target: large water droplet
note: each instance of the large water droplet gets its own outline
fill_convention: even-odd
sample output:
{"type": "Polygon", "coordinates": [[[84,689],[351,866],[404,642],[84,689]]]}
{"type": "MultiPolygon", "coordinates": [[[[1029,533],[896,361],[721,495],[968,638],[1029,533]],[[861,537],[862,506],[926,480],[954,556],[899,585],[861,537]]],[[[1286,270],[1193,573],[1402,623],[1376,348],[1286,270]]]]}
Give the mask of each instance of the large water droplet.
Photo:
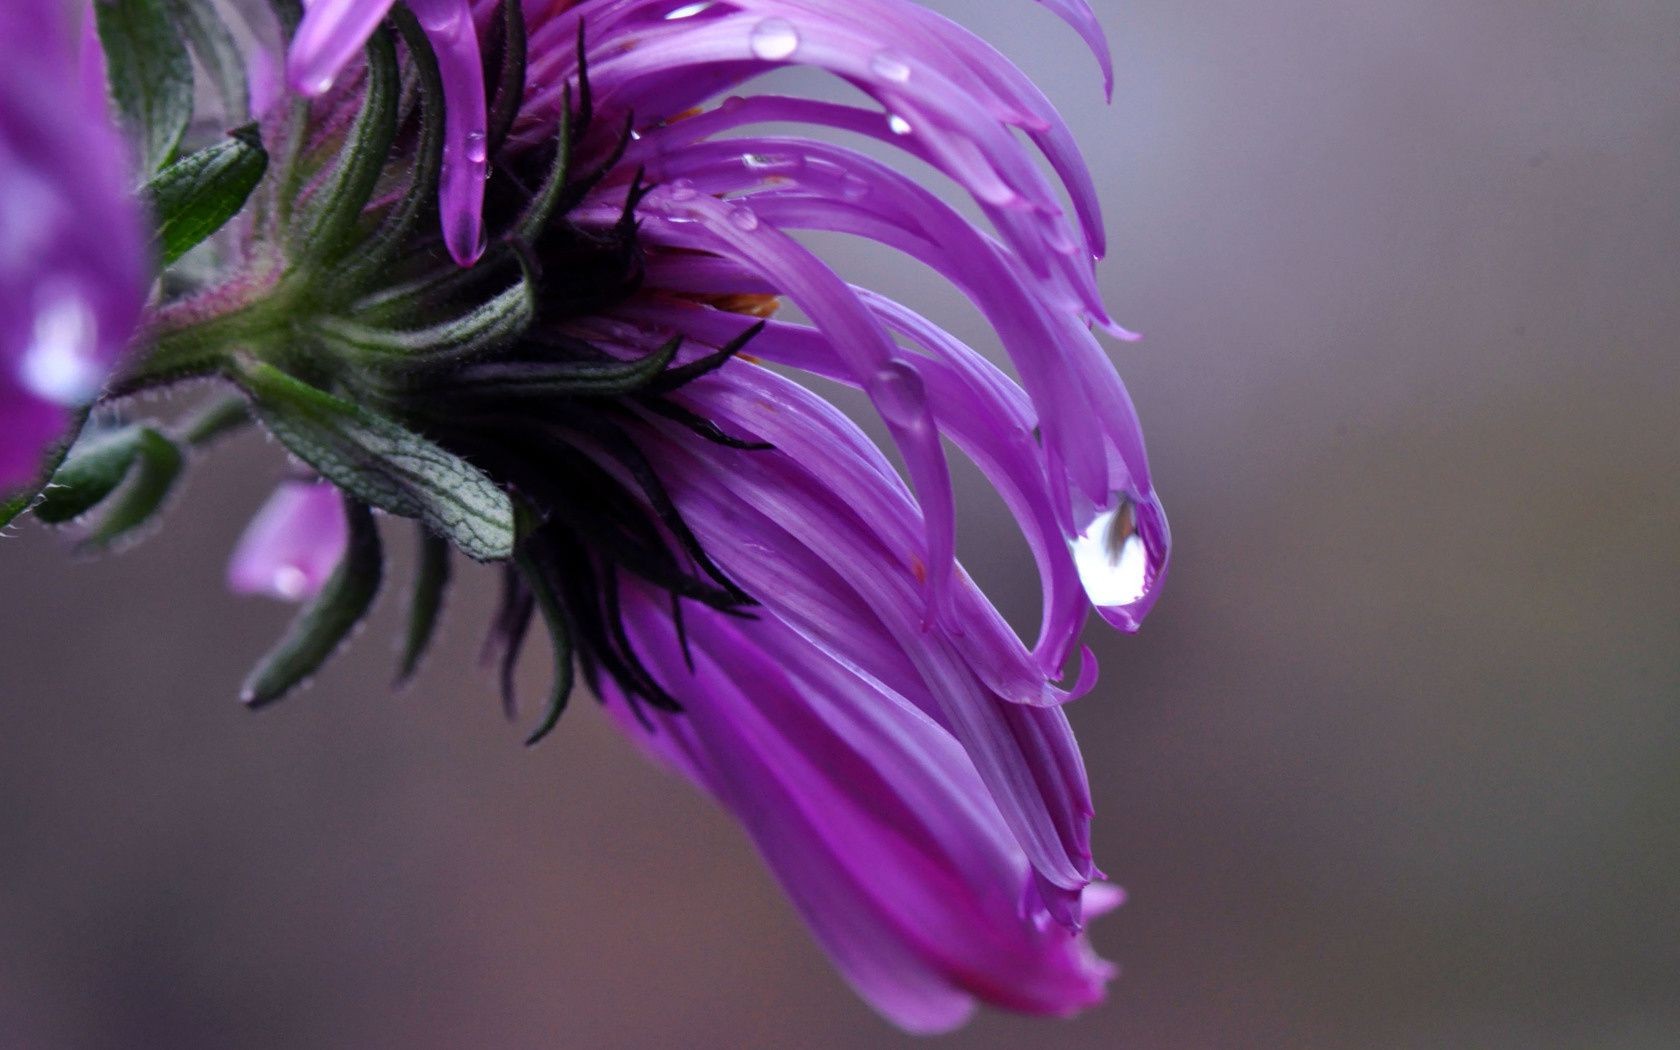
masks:
{"type": "Polygon", "coordinates": [[[731,223],[739,229],[746,231],[756,230],[760,224],[759,216],[748,206],[743,204],[736,204],[729,209],[728,216],[731,223]]]}
{"type": "Polygon", "coordinates": [[[689,3],[676,8],[671,11],[664,16],[665,20],[680,20],[690,18],[702,13],[713,6],[713,0],[701,0],[701,2],[689,3]]]}
{"type": "Polygon", "coordinates": [[[17,375],[24,387],[42,399],[68,405],[86,402],[96,394],[104,376],[98,357],[98,323],[90,305],[77,291],[60,287],[49,290],[43,297],[33,320],[30,343],[19,360],[17,375]]]}
{"type": "Polygon", "coordinates": [[[907,135],[911,133],[913,129],[909,122],[902,117],[896,114],[890,114],[888,120],[888,125],[890,130],[897,135],[907,135]]]}
{"type": "Polygon", "coordinates": [[[1164,567],[1168,543],[1165,533],[1165,519],[1154,504],[1140,506],[1124,494],[1118,494],[1115,506],[1098,514],[1070,545],[1079,576],[1090,600],[1109,622],[1126,630],[1136,630],[1151,607],[1164,567]]]}
{"type": "Polygon", "coordinates": [[[900,360],[891,360],[877,371],[867,385],[867,391],[883,419],[890,424],[906,428],[914,428],[924,423],[927,406],[927,395],[920,375],[910,363],[900,360]]]}
{"type": "Polygon", "coordinates": [[[465,141],[465,153],[467,160],[475,164],[483,164],[487,158],[487,152],[486,137],[484,133],[475,131],[468,134],[465,141]]]}
{"type": "Polygon", "coordinates": [[[749,45],[754,55],[764,61],[779,61],[789,58],[798,48],[800,40],[796,27],[786,19],[774,17],[763,19],[752,29],[749,39],[749,45]]]}
{"type": "Polygon", "coordinates": [[[909,80],[911,75],[911,66],[901,57],[892,51],[880,51],[871,58],[870,68],[876,75],[886,80],[902,83],[909,80]]]}

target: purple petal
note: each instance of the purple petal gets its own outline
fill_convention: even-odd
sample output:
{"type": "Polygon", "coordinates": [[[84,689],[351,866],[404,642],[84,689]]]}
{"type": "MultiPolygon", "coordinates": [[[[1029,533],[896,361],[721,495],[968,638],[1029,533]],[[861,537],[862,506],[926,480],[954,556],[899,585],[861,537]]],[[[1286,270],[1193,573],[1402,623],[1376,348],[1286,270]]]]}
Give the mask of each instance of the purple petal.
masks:
{"type": "Polygon", "coordinates": [[[285,601],[303,601],[317,594],[344,555],[347,543],[347,529],[340,495],[331,484],[324,482],[286,481],[281,484],[249,524],[229,561],[228,586],[233,593],[266,596],[285,601]]]}

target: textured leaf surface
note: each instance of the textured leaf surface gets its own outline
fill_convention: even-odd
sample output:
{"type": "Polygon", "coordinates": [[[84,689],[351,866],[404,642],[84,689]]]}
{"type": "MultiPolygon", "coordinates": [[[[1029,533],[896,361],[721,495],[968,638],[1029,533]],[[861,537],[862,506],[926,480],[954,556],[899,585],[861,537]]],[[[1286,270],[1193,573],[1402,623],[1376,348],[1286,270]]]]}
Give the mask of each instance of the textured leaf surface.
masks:
{"type": "Polygon", "coordinates": [[[141,176],[147,177],[163,168],[172,158],[190,122],[193,110],[193,79],[191,59],[185,43],[172,20],[164,0],[96,0],[95,9],[99,37],[105,53],[110,92],[119,114],[140,149],[141,176]]]}
{"type": "Polygon", "coordinates": [[[158,253],[162,266],[171,264],[222,227],[238,213],[267,170],[268,157],[255,124],[233,131],[227,140],[176,161],[154,176],[146,186],[157,228],[158,253]]]}

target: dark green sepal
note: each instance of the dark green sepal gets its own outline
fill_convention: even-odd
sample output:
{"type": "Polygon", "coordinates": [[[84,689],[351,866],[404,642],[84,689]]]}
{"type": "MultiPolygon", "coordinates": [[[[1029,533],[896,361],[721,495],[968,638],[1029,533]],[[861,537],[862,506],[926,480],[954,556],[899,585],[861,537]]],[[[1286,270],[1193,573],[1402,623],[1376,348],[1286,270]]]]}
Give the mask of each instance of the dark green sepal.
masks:
{"type": "Polygon", "coordinates": [[[395,685],[401,686],[411,679],[430,645],[436,630],[451,575],[450,546],[447,540],[421,527],[418,548],[416,574],[408,614],[403,648],[395,685]]]}
{"type": "Polygon", "coordinates": [[[300,612],[279,644],[259,664],[242,686],[241,701],[256,709],[283,697],[317,671],[340,646],[368,612],[381,586],[383,560],[377,526],[367,505],[347,496],[344,502],[349,534],[345,555],[316,597],[300,612]]]}
{"type": "Polygon", "coordinates": [[[396,134],[401,80],[391,33],[377,30],[368,40],[366,48],[366,79],[362,105],[347,135],[333,169],[300,220],[292,238],[297,266],[337,261],[354,242],[360,220],[387,163],[396,134]]]}
{"type": "Polygon", "coordinates": [[[555,142],[555,154],[542,184],[514,225],[514,235],[526,243],[535,243],[554,216],[565,193],[569,173],[572,141],[571,88],[569,84],[563,86],[558,129],[555,142]]]}
{"type": "Polygon", "coordinates": [[[514,543],[513,507],[509,497],[484,472],[429,440],[384,417],[301,382],[265,363],[241,362],[238,380],[252,399],[257,417],[292,453],[353,496],[396,515],[416,519],[448,539],[467,556],[479,561],[504,560],[512,555],[514,543]]]}
{"type": "Polygon", "coordinates": [[[411,179],[403,197],[394,205],[371,236],[363,240],[324,282],[329,291],[336,286],[359,288],[391,264],[408,245],[420,221],[433,208],[441,170],[444,139],[443,83],[434,52],[422,28],[408,8],[396,7],[389,16],[403,38],[409,54],[409,70],[419,80],[419,131],[411,179]]]}
{"type": "Polygon", "coordinates": [[[488,117],[487,145],[492,156],[499,151],[517,118],[525,94],[528,50],[528,33],[522,0],[501,0],[501,30],[502,60],[495,98],[488,117]]]}
{"type": "Polygon", "coordinates": [[[250,124],[230,132],[227,139],[174,162],[154,176],[144,188],[156,223],[156,249],[161,265],[169,266],[236,216],[267,171],[268,159],[257,124],[250,124]]]}
{"type": "Polygon", "coordinates": [[[631,361],[522,362],[500,362],[472,365],[452,373],[440,380],[454,396],[490,397],[495,399],[529,397],[545,398],[594,396],[601,397],[630,393],[646,387],[670,365],[682,343],[681,337],[675,337],[650,354],[631,361]]]}
{"type": "Polygon", "coordinates": [[[420,329],[392,329],[343,318],[322,318],[311,327],[314,334],[343,353],[360,358],[363,363],[380,370],[407,373],[457,367],[517,338],[528,328],[536,314],[536,287],[527,276],[516,284],[459,317],[420,329]]]}
{"type": "Polygon", "coordinates": [[[236,40],[210,0],[166,0],[169,11],[189,43],[193,54],[211,78],[227,120],[242,120],[249,116],[248,81],[244,57],[236,40]]]}
{"type": "MultiPolygon", "coordinates": [[[[94,5],[98,32],[105,56],[110,93],[123,122],[140,151],[140,174],[145,179],[171,161],[191,120],[194,100],[192,63],[187,47],[171,16],[164,0],[99,0],[94,5]]],[[[35,0],[7,0],[11,2],[31,2],[35,0]]]]}
{"type": "Polygon", "coordinates": [[[543,718],[525,741],[527,746],[533,746],[549,734],[557,725],[566,707],[575,683],[574,652],[574,633],[565,605],[553,582],[552,574],[531,550],[523,549],[515,555],[515,562],[541,613],[550,638],[553,660],[553,677],[543,718]]]}

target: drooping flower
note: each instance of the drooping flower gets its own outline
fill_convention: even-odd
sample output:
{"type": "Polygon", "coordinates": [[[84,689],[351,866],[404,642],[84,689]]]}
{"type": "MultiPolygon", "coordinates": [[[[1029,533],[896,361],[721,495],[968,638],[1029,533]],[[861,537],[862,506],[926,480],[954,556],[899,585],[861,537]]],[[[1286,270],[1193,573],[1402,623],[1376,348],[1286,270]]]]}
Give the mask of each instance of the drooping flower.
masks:
{"type": "Polygon", "coordinates": [[[107,112],[99,48],[90,31],[79,48],[75,5],[44,1],[0,4],[0,493],[33,480],[41,470],[43,453],[64,439],[76,413],[94,399],[132,333],[145,295],[148,265],[128,154],[107,112]]]}
{"type": "MultiPolygon", "coordinates": [[[[574,660],[626,729],[734,811],[849,980],[890,1019],[921,1032],[959,1024],[977,1000],[1035,1013],[1069,1013],[1097,1001],[1108,973],[1078,931],[1113,895],[1092,863],[1087,775],[1060,704],[1090,689],[1096,668],[1086,652],[1077,681],[1059,685],[1089,609],[1133,631],[1160,593],[1169,542],[1132,405],[1090,328],[1128,337],[1101,305],[1092,269],[1104,236],[1092,181],[1059,114],[1014,66],[961,27],[906,0],[585,1],[576,5],[526,2],[530,58],[518,118],[492,163],[488,209],[510,232],[479,267],[531,285],[533,320],[494,349],[449,354],[374,392],[379,406],[485,470],[533,507],[492,634],[507,669],[537,614],[553,635],[560,675],[540,737],[564,704],[574,660]],[[1028,538],[1044,584],[1037,641],[1026,645],[957,564],[947,438],[993,481],[1028,538]],[[806,230],[855,234],[901,250],[949,280],[990,319],[1022,380],[1019,386],[977,352],[908,308],[850,283],[793,235],[806,230]],[[935,167],[971,194],[994,228],[989,234],[890,164],[820,139],[753,128],[797,123],[883,142],[935,167]],[[862,89],[874,107],[770,95],[713,99],[780,65],[824,68],[862,89]],[[860,389],[879,413],[907,466],[909,487],[857,426],[787,374],[815,375],[860,389]],[[1041,150],[1074,203],[1069,215],[1018,133],[1041,150]],[[800,308],[809,325],[772,319],[781,298],[800,308]],[[532,226],[533,192],[553,216],[532,226]],[[549,196],[544,171],[564,173],[549,196]]],[[[472,303],[460,280],[414,279],[365,302],[439,309],[427,332],[445,330],[438,292],[472,303]]],[[[1051,4],[1067,17],[1106,55],[1083,3],[1051,4]]],[[[484,36],[500,4],[475,5],[484,36]]]]}

